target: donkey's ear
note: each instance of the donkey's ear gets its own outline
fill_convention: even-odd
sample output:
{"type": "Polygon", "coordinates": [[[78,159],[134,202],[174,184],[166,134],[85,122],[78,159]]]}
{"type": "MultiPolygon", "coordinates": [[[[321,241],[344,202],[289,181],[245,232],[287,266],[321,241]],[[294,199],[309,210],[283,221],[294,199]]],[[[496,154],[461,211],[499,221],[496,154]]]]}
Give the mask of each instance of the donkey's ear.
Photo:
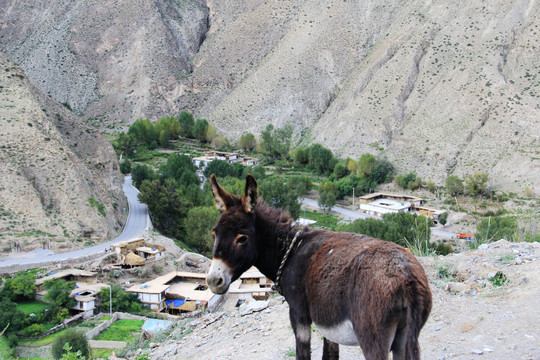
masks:
{"type": "Polygon", "coordinates": [[[250,213],[253,212],[257,201],[258,192],[257,187],[257,183],[255,179],[251,174],[247,174],[246,179],[245,193],[242,202],[243,207],[246,213],[250,213]]]}
{"type": "Polygon", "coordinates": [[[210,177],[212,191],[214,198],[216,202],[216,206],[219,210],[224,211],[228,208],[233,206],[235,201],[232,195],[231,195],[218,184],[216,177],[213,173],[210,177]]]}

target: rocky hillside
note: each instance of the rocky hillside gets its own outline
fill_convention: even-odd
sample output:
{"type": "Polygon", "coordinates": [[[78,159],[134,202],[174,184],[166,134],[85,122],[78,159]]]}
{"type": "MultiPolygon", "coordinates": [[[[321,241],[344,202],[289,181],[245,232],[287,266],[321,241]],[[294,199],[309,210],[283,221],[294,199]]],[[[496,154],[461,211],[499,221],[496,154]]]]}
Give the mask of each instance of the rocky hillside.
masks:
{"type": "Polygon", "coordinates": [[[27,250],[49,246],[56,251],[82,246],[91,239],[98,240],[118,233],[126,219],[122,209],[127,205],[122,190],[122,177],[118,169],[118,163],[111,145],[93,129],[81,123],[79,118],[49,97],[42,94],[29,82],[24,72],[0,53],[0,251],[27,250]]]}
{"type": "MultiPolygon", "coordinates": [[[[463,359],[484,358],[494,360],[521,359],[540,359],[540,324],[538,320],[537,300],[540,295],[540,247],[538,243],[511,243],[501,240],[474,251],[433,258],[421,258],[429,278],[433,296],[433,310],[420,336],[422,359],[463,359]],[[500,271],[499,281],[491,280],[500,271]]],[[[270,299],[267,303],[257,302],[242,305],[236,312],[211,313],[191,322],[181,321],[175,330],[163,341],[157,340],[146,349],[131,353],[126,357],[132,359],[140,353],[149,353],[150,359],[251,359],[255,360],[294,359],[294,336],[288,318],[288,306],[281,296],[270,299]]],[[[317,329],[313,326],[312,339],[312,359],[320,359],[322,355],[322,339],[317,329]]],[[[340,346],[340,360],[364,359],[358,347],[340,346]]]]}
{"type": "Polygon", "coordinates": [[[269,123],[279,127],[291,123],[299,142],[322,142],[338,155],[358,158],[362,152],[383,153],[403,171],[416,170],[420,177],[442,183],[449,174],[464,176],[478,170],[488,172],[493,189],[521,193],[527,186],[540,195],[540,127],[536,114],[540,108],[539,3],[531,0],[434,2],[415,0],[406,2],[382,1],[239,1],[224,0],[120,2],[114,0],[75,2],[47,2],[37,5],[11,0],[0,0],[0,47],[18,62],[38,88],[102,125],[123,121],[130,122],[139,116],[156,117],[187,109],[209,120],[223,133],[234,139],[247,130],[257,134],[269,123]]]}
{"type": "Polygon", "coordinates": [[[124,1],[112,0],[24,2],[12,0],[0,0],[0,48],[19,64],[39,90],[60,102],[69,104],[75,112],[94,122],[100,123],[104,119],[111,122],[124,120],[133,122],[138,117],[153,117],[172,113],[178,80],[187,76],[193,66],[192,57],[205,37],[208,20],[208,9],[203,0],[187,1],[178,0],[156,1],[124,1]]]}

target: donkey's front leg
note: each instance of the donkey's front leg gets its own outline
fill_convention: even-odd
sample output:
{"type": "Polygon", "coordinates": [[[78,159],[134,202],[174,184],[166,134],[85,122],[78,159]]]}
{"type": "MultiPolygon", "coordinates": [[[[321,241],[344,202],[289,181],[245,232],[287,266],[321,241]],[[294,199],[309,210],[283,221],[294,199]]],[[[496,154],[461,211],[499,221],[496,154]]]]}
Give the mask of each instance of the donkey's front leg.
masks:
{"type": "Polygon", "coordinates": [[[295,335],[296,345],[296,360],[311,360],[311,350],[310,346],[311,334],[311,322],[309,319],[293,314],[292,309],[290,312],[290,319],[293,330],[295,335]]]}

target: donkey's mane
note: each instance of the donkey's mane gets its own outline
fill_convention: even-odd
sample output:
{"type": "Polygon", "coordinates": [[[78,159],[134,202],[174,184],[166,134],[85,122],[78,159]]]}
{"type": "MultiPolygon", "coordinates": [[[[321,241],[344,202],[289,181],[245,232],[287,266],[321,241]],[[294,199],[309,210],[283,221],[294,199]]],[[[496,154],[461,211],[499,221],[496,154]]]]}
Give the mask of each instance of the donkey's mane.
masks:
{"type": "Polygon", "coordinates": [[[267,231],[264,231],[268,234],[275,234],[279,237],[287,238],[289,234],[294,227],[292,223],[292,219],[289,213],[285,210],[280,209],[269,205],[265,202],[261,200],[258,200],[256,205],[255,210],[257,217],[261,219],[267,231]]]}

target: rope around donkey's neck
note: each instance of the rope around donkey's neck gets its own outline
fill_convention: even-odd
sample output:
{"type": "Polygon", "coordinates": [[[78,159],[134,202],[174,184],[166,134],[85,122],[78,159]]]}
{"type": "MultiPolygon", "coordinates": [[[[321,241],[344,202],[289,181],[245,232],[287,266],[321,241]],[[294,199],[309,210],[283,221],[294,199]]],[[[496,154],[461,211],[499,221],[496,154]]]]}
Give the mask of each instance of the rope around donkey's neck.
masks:
{"type": "MultiPolygon", "coordinates": [[[[276,275],[276,279],[275,283],[274,288],[278,293],[282,295],[282,290],[280,286],[281,275],[284,267],[288,259],[290,254],[296,243],[301,230],[297,231],[282,260],[279,267],[276,275]]],[[[298,243],[299,246],[302,240],[298,243]]]]}

